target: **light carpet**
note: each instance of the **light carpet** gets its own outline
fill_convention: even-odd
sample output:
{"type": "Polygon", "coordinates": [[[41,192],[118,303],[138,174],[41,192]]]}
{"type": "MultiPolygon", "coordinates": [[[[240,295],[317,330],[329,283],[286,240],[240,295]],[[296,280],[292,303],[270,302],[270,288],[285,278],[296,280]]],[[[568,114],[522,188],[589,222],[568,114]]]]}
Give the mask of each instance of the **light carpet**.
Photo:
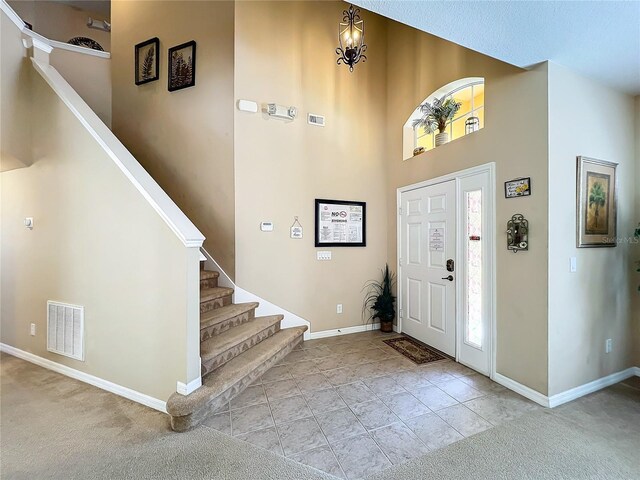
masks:
{"type": "MultiPolygon", "coordinates": [[[[169,431],[167,416],[117,396],[3,354],[1,358],[0,476],[5,479],[213,479],[217,480],[330,479],[335,478],[205,427],[179,434],[169,431]]],[[[370,479],[545,479],[639,479],[640,473],[640,390],[620,384],[565,406],[527,415],[401,465],[382,471],[370,479]]]]}

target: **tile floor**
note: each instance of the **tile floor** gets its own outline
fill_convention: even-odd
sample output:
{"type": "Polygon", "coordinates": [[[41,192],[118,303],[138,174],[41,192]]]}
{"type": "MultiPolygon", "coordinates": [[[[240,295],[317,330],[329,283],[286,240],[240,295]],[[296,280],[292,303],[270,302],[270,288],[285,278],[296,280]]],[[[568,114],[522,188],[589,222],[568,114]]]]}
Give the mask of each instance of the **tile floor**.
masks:
{"type": "Polygon", "coordinates": [[[418,366],[385,344],[383,340],[397,336],[376,331],[308,341],[296,349],[221,411],[207,420],[207,426],[341,478],[358,479],[480,432],[540,407],[469,369],[452,361],[446,360],[418,366]]]}

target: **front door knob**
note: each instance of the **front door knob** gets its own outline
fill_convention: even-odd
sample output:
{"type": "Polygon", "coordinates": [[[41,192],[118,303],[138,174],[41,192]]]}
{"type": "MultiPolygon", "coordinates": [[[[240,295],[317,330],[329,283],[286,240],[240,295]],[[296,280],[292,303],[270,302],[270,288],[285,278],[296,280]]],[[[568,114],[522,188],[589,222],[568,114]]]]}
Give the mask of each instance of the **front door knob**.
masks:
{"type": "Polygon", "coordinates": [[[442,277],[443,280],[453,281],[454,279],[455,278],[451,275],[450,275],[446,277],[442,277]]]}

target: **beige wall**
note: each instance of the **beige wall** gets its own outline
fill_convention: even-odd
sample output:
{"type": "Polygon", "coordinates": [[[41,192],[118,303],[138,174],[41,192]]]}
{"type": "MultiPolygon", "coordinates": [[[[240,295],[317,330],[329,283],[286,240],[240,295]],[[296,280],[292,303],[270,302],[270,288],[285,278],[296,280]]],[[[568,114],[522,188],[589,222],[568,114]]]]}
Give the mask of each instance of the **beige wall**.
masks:
{"type": "Polygon", "coordinates": [[[367,280],[379,277],[387,258],[386,231],[387,227],[386,156],[385,152],[386,70],[385,19],[364,11],[369,46],[368,60],[350,73],[347,67],[336,65],[336,39],[337,23],[348,4],[340,2],[237,2],[236,7],[235,98],[297,106],[300,115],[292,123],[270,118],[261,113],[251,114],[235,111],[236,219],[236,280],[238,285],[310,321],[312,331],[361,325],[362,287],[367,280]],[[367,205],[367,248],[326,248],[332,251],[332,261],[317,261],[314,243],[314,202],[316,198],[365,201],[367,205]],[[289,230],[296,215],[305,230],[303,240],[291,239],[289,230]],[[310,112],[326,116],[326,128],[307,125],[307,116],[310,112]],[[274,232],[264,233],[259,230],[260,221],[274,221],[274,232]],[[343,303],[343,314],[336,314],[336,306],[343,303]]]}
{"type": "Polygon", "coordinates": [[[234,2],[175,2],[113,1],[112,6],[113,32],[112,57],[113,110],[113,131],[137,159],[206,237],[205,247],[233,279],[234,273],[234,209],[233,136],[233,64],[234,2]],[[196,40],[196,83],[194,87],[174,92],[167,92],[167,49],[190,40],[196,40]],[[134,85],[134,45],[156,36],[160,39],[160,80],[139,86],[134,85]]]}
{"type": "Polygon", "coordinates": [[[549,220],[549,394],[553,395],[632,366],[634,350],[631,319],[632,257],[629,243],[622,241],[614,248],[576,248],[576,156],[582,155],[618,163],[618,238],[630,240],[638,220],[634,212],[634,200],[637,184],[634,180],[638,166],[634,158],[634,98],[617,92],[578,75],[560,66],[549,63],[549,202],[551,206],[549,220]],[[577,273],[569,273],[569,256],[577,257],[577,273]],[[605,355],[605,341],[608,337],[613,340],[613,352],[605,355]],[[601,117],[603,109],[607,111],[606,118],[601,117]]]}
{"type": "Polygon", "coordinates": [[[111,36],[109,32],[89,28],[86,24],[89,17],[95,20],[110,20],[105,15],[52,1],[14,0],[8,0],[9,4],[22,19],[32,25],[34,31],[52,40],[67,42],[72,38],[79,36],[91,38],[96,41],[108,52],[111,48],[111,36]]]}
{"type": "Polygon", "coordinates": [[[387,151],[387,236],[390,265],[397,266],[396,227],[397,223],[396,188],[489,162],[496,162],[496,199],[497,347],[497,372],[545,394],[547,390],[547,103],[547,72],[544,64],[527,72],[427,34],[394,22],[389,22],[388,43],[387,121],[385,134],[388,138],[387,151]],[[402,127],[416,107],[429,95],[441,87],[455,80],[468,77],[485,77],[486,126],[482,130],[403,162],[402,127]],[[515,213],[522,213],[530,222],[530,251],[514,254],[506,250],[506,222],[515,213]],[[533,195],[529,197],[505,200],[503,192],[504,181],[523,176],[531,177],[533,195]]]}
{"type": "Polygon", "coordinates": [[[25,51],[22,45],[21,36],[9,18],[5,14],[0,14],[1,27],[2,61],[0,65],[1,78],[0,99],[1,112],[0,123],[0,172],[30,165],[32,161],[31,140],[32,127],[29,121],[31,114],[31,101],[28,94],[29,88],[29,76],[30,71],[27,67],[30,62],[25,56],[25,51]]]}
{"type": "Polygon", "coordinates": [[[50,62],[107,126],[111,127],[111,97],[112,93],[111,78],[111,60],[109,59],[61,49],[55,47],[50,55],[50,62]]]}
{"type": "MultiPolygon", "coordinates": [[[[163,400],[176,390],[176,381],[188,381],[187,332],[188,303],[186,281],[197,282],[197,249],[187,249],[28,62],[24,62],[20,74],[27,82],[18,102],[27,102],[30,96],[37,107],[29,121],[33,131],[32,147],[34,162],[30,167],[4,172],[0,175],[2,228],[1,237],[1,342],[17,348],[163,400]],[[46,303],[47,299],[85,306],[85,362],[50,353],[46,349],[46,303]],[[23,218],[34,217],[35,228],[30,231],[23,226],[23,218]],[[37,335],[29,336],[30,323],[36,323],[37,335]]],[[[9,46],[3,37],[3,66],[9,46]]],[[[3,68],[1,82],[2,90],[8,80],[3,68]]]]}

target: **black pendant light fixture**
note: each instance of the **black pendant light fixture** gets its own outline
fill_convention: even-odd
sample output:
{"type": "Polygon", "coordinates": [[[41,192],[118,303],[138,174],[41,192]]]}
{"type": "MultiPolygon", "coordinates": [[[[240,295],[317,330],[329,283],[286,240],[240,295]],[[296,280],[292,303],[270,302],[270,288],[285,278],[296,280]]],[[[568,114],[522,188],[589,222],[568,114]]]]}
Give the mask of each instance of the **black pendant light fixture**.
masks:
{"type": "Polygon", "coordinates": [[[360,61],[366,61],[366,56],[364,53],[368,47],[364,42],[365,31],[364,30],[364,22],[360,16],[360,9],[350,5],[349,9],[343,11],[343,20],[339,25],[339,46],[336,50],[338,57],[337,64],[343,63],[349,66],[351,73],[355,65],[360,61]]]}

